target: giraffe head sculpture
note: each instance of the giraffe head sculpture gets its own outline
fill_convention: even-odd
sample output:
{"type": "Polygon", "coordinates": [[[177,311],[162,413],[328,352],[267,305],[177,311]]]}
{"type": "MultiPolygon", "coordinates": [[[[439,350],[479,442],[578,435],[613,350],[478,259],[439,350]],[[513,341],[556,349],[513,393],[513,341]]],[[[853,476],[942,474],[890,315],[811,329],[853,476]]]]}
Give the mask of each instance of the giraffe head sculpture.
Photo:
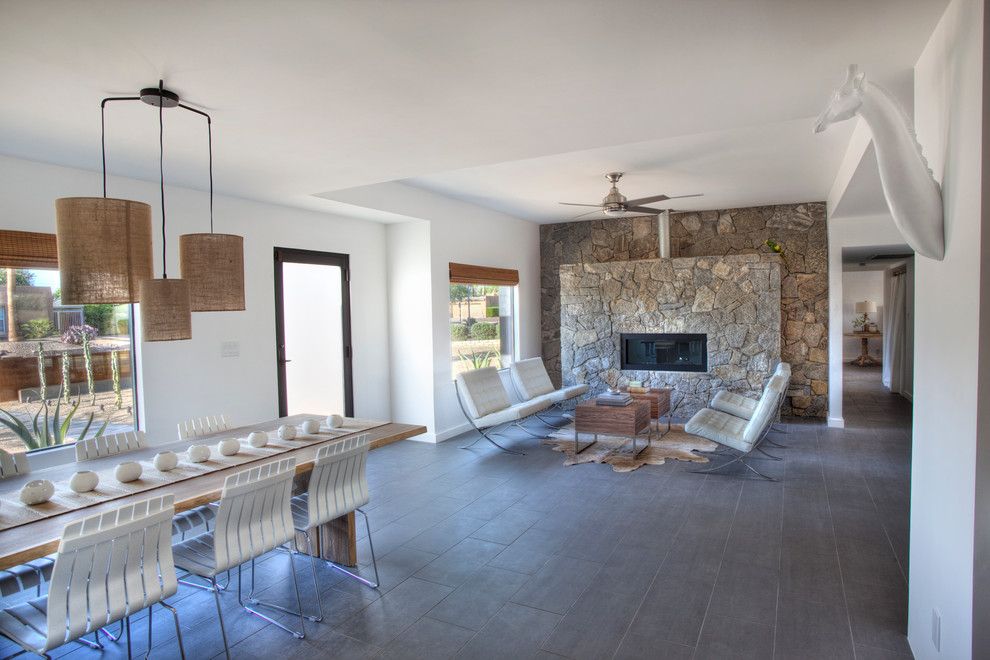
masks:
{"type": "Polygon", "coordinates": [[[859,70],[857,65],[849,65],[847,73],[847,78],[843,85],[835,91],[829,103],[823,112],[818,117],[814,129],[817,134],[824,131],[829,125],[846,120],[854,116],[862,103],[864,89],[866,82],[864,73],[859,70]]]}

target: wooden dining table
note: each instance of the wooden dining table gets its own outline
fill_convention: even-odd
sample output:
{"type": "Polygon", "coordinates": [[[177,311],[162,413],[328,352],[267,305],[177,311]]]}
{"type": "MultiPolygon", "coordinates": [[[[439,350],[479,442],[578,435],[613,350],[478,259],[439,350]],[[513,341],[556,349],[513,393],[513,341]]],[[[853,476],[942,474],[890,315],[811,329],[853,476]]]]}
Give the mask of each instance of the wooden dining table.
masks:
{"type": "MultiPolygon", "coordinates": [[[[176,513],[219,500],[226,476],[254,465],[249,463],[216,470],[197,476],[5,529],[0,531],[0,569],[8,568],[56,552],[64,528],[70,522],[170,492],[174,494],[176,513]]],[[[231,429],[182,441],[154,444],[145,449],[106,457],[85,462],[85,470],[111,469],[122,460],[151,460],[156,453],[167,450],[182,452],[190,446],[226,437],[244,437],[253,431],[273,431],[282,425],[298,425],[308,419],[324,420],[326,415],[300,414],[231,429]]],[[[355,521],[353,512],[321,527],[314,537],[317,541],[313,553],[343,565],[354,566],[357,562],[355,521]]],[[[371,450],[427,432],[426,426],[389,422],[350,435],[367,433],[371,450]]],[[[55,483],[66,483],[81,466],[72,462],[35,471],[0,482],[0,493],[16,492],[31,479],[48,479],[55,483]]],[[[305,479],[312,469],[319,447],[347,436],[319,441],[281,453],[271,459],[296,458],[296,478],[305,479]]]]}

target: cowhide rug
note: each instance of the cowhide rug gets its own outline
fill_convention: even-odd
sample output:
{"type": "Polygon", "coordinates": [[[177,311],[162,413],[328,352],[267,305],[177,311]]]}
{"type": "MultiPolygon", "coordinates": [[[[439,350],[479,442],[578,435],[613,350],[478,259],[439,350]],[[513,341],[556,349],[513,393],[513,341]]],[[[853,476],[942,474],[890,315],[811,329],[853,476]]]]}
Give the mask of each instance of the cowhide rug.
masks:
{"type": "MultiPolygon", "coordinates": [[[[632,440],[624,437],[599,435],[597,443],[578,454],[574,455],[574,428],[571,424],[552,433],[543,443],[566,455],[564,465],[569,466],[593,462],[610,464],[615,472],[631,472],[646,464],[661,465],[668,459],[707,463],[708,459],[695,453],[714,451],[717,447],[716,443],[685,432],[682,425],[675,425],[658,441],[656,431],[651,445],[636,456],[632,456],[632,440]]],[[[591,434],[580,433],[578,438],[582,444],[593,439],[591,434]]],[[[646,436],[641,436],[637,443],[637,447],[642,447],[646,436]]],[[[665,422],[660,429],[666,429],[665,422]]]]}

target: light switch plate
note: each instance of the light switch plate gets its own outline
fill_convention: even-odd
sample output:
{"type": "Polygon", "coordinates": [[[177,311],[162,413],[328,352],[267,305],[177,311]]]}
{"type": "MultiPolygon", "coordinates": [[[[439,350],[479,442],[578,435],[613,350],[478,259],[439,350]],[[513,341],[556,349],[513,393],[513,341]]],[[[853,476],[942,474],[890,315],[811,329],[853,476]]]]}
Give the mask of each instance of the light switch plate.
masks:
{"type": "Polygon", "coordinates": [[[234,358],[239,357],[240,353],[239,341],[225,341],[221,343],[221,358],[234,358]]]}

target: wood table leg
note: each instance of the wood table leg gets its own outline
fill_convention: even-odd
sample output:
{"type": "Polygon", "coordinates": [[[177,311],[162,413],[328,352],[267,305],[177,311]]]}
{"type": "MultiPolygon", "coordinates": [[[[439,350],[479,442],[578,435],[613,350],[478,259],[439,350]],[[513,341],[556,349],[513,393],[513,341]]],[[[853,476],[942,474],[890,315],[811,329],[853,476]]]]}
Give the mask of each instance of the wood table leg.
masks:
{"type": "MultiPolygon", "coordinates": [[[[314,547],[312,549],[314,556],[331,561],[342,566],[352,567],[357,565],[355,514],[353,512],[308,531],[314,547]]],[[[301,551],[306,552],[306,544],[302,535],[297,535],[297,546],[301,551]]]]}

